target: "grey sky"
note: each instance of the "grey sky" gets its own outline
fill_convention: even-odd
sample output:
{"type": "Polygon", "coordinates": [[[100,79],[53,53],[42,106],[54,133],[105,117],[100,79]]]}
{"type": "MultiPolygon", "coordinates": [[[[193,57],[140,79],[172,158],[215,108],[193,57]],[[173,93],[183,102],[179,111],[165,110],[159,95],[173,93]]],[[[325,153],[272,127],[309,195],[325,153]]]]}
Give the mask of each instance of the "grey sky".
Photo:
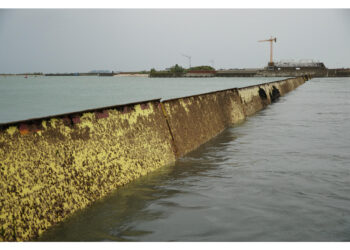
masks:
{"type": "Polygon", "coordinates": [[[153,68],[160,69],[176,64],[188,67],[188,61],[181,53],[192,55],[192,65],[210,65],[210,60],[215,59],[215,68],[265,67],[269,57],[269,43],[257,43],[258,40],[269,38],[271,34],[277,37],[274,56],[275,60],[288,59],[313,59],[322,61],[329,67],[350,67],[350,10],[333,9],[329,10],[270,10],[210,9],[203,10],[187,9],[159,9],[155,10],[137,9],[59,10],[54,9],[32,10],[11,10],[1,9],[0,14],[0,73],[38,72],[85,72],[95,69],[106,69],[118,71],[140,70],[153,68]]]}

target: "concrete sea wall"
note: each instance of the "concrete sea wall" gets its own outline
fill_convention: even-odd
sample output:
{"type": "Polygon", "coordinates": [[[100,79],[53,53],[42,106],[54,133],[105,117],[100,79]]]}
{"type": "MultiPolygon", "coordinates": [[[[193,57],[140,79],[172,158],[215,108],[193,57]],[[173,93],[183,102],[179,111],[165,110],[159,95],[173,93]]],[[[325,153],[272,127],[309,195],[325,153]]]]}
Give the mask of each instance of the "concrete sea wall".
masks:
{"type": "Polygon", "coordinates": [[[162,104],[164,107],[167,119],[171,128],[176,148],[176,156],[180,157],[193,150],[219,133],[229,126],[244,119],[245,116],[241,107],[241,101],[236,89],[220,91],[205,94],[164,101],[162,104]]]}
{"type": "Polygon", "coordinates": [[[159,167],[175,162],[175,157],[168,128],[160,109],[159,100],[144,103],[84,112],[46,119],[21,123],[8,126],[0,131],[0,165],[1,169],[0,182],[1,195],[0,200],[0,236],[2,240],[26,240],[36,238],[48,227],[60,221],[78,209],[82,208],[120,186],[159,167]]]}
{"type": "Polygon", "coordinates": [[[305,82],[309,78],[305,76],[236,89],[232,89],[162,101],[158,99],[137,103],[115,106],[17,122],[0,125],[0,241],[22,241],[36,239],[49,227],[63,220],[76,211],[85,207],[119,187],[162,166],[173,164],[177,158],[186,154],[212,138],[229,126],[236,124],[268,105],[305,82]]]}

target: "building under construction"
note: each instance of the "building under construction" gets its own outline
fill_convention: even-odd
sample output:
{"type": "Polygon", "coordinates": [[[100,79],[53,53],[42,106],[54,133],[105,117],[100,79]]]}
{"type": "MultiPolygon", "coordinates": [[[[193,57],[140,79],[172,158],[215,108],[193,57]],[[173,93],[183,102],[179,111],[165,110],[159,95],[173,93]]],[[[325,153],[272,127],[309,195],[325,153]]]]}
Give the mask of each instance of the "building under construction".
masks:
{"type": "Polygon", "coordinates": [[[310,60],[302,60],[298,61],[278,61],[273,63],[272,67],[270,62],[267,67],[265,67],[263,71],[259,72],[264,75],[269,74],[267,75],[282,76],[290,76],[307,74],[308,75],[312,75],[316,77],[326,76],[328,71],[328,70],[323,62],[317,62],[310,60]],[[269,73],[265,72],[269,70],[269,73]]]}
{"type": "Polygon", "coordinates": [[[309,61],[305,61],[299,60],[301,61],[283,61],[275,62],[274,65],[274,69],[281,70],[325,70],[326,68],[323,62],[315,62],[311,60],[309,61]]]}
{"type": "Polygon", "coordinates": [[[292,77],[296,76],[309,75],[313,77],[350,77],[350,69],[348,68],[328,69],[323,62],[318,62],[302,60],[303,61],[284,61],[274,62],[272,66],[270,62],[266,67],[258,69],[240,69],[222,70],[218,70],[215,76],[220,77],[292,77]]]}

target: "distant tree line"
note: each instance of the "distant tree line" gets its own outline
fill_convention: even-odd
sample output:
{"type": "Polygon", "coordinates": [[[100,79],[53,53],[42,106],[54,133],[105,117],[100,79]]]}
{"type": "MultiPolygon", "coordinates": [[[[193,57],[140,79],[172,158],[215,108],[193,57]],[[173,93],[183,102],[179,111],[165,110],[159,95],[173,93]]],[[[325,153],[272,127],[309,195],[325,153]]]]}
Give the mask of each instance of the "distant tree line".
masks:
{"type": "Polygon", "coordinates": [[[210,66],[205,65],[203,66],[198,66],[189,68],[187,71],[215,71],[215,68],[214,68],[210,66]]]}
{"type": "Polygon", "coordinates": [[[165,70],[157,71],[153,68],[151,69],[149,74],[151,78],[152,77],[181,77],[188,72],[193,71],[215,71],[215,69],[213,67],[205,65],[203,66],[199,66],[193,67],[186,69],[182,67],[177,64],[175,64],[175,65],[165,70]]]}

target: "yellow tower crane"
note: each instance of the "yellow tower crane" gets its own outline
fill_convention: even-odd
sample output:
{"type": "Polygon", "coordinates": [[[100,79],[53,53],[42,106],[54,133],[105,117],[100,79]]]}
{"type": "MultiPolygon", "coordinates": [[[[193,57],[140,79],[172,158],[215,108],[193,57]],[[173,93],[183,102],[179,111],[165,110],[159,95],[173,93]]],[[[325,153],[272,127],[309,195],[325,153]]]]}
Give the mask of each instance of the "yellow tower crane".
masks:
{"type": "Polygon", "coordinates": [[[275,37],[270,36],[272,37],[269,39],[257,41],[260,42],[270,42],[270,60],[268,64],[269,69],[270,68],[273,68],[274,67],[273,56],[273,42],[276,42],[277,40],[277,38],[275,37]]]}

